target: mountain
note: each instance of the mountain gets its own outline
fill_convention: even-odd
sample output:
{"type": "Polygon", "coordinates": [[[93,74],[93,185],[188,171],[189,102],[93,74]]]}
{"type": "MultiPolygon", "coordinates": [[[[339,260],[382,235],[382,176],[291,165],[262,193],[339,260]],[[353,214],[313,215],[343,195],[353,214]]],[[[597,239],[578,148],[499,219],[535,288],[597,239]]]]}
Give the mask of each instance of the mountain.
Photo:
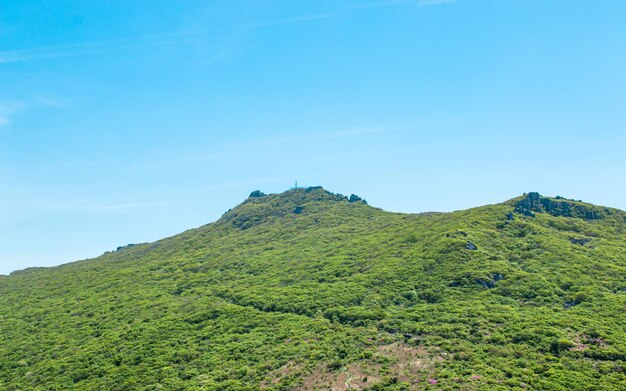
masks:
{"type": "Polygon", "coordinates": [[[473,389],[626,390],[626,212],[558,197],[550,198],[532,192],[499,204],[448,213],[401,214],[387,212],[371,206],[357,196],[346,197],[315,187],[268,195],[258,191],[215,222],[153,243],[125,246],[94,259],[48,268],[31,268],[0,277],[0,390],[339,390],[473,389]]]}

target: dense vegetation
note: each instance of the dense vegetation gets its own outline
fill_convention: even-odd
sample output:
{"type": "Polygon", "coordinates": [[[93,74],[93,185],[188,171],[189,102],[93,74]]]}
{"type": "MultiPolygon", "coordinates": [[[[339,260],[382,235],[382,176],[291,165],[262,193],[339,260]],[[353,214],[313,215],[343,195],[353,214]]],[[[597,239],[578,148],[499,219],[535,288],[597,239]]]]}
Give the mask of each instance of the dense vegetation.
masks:
{"type": "Polygon", "coordinates": [[[214,223],[153,243],[122,247],[98,258],[51,268],[33,268],[0,277],[0,390],[150,390],[425,389],[475,389],[626,390],[626,215],[623,211],[531,193],[500,204],[450,213],[398,214],[371,207],[358,197],[336,195],[317,187],[270,195],[257,192],[214,223]]]}

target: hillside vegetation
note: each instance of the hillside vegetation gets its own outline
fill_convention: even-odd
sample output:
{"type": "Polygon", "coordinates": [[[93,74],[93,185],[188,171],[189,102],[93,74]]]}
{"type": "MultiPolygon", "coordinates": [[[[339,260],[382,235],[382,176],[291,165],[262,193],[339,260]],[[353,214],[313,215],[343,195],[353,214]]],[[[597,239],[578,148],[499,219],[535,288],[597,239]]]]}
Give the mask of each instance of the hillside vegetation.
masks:
{"type": "Polygon", "coordinates": [[[619,210],[530,193],[500,204],[449,213],[401,214],[375,209],[356,196],[348,198],[316,187],[269,195],[257,192],[213,223],[154,243],[127,246],[93,259],[51,268],[26,269],[0,278],[0,390],[344,390],[349,389],[400,390],[416,389],[485,390],[533,389],[560,390],[626,390],[626,214],[619,210]]]}

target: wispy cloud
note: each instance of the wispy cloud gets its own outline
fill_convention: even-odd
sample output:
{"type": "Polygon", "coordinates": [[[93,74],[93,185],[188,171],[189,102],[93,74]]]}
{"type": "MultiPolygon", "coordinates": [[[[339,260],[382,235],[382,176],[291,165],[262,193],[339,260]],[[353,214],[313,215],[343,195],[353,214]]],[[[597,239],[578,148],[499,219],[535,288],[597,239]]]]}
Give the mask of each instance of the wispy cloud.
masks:
{"type": "Polygon", "coordinates": [[[273,26],[280,25],[297,23],[331,18],[335,17],[337,13],[331,12],[321,13],[307,15],[303,15],[280,19],[254,23],[235,25],[231,27],[234,29],[242,28],[249,29],[260,28],[273,26]]]}
{"type": "Polygon", "coordinates": [[[139,47],[155,47],[175,44],[179,44],[187,37],[204,33],[200,31],[187,31],[162,34],[155,34],[116,40],[47,46],[5,51],[0,51],[0,64],[5,63],[12,63],[50,59],[80,55],[101,54],[122,50],[133,49],[139,47]]]}
{"type": "Polygon", "coordinates": [[[37,97],[34,101],[34,105],[46,107],[63,109],[71,107],[71,102],[67,99],[54,96],[41,95],[37,97]]]}
{"type": "Polygon", "coordinates": [[[342,9],[342,11],[347,11],[349,12],[374,8],[378,8],[385,7],[403,5],[418,2],[420,0],[387,0],[383,1],[378,1],[361,3],[352,5],[342,9]]]}
{"type": "Polygon", "coordinates": [[[316,133],[303,134],[291,137],[290,136],[277,138],[266,140],[258,140],[253,143],[263,145],[272,145],[272,146],[284,144],[300,144],[308,142],[312,142],[329,140],[340,139],[378,133],[384,133],[393,131],[397,129],[396,127],[386,127],[365,126],[361,127],[356,127],[342,130],[316,133]]]}
{"type": "Polygon", "coordinates": [[[186,152],[182,161],[186,162],[197,161],[210,161],[227,159],[239,155],[242,149],[251,149],[283,147],[294,145],[301,145],[306,143],[310,143],[354,137],[378,133],[394,131],[400,129],[397,127],[355,127],[349,129],[334,131],[300,134],[293,136],[281,136],[270,138],[257,139],[249,140],[238,143],[223,145],[218,150],[208,151],[199,151],[195,153],[186,152]]]}
{"type": "Polygon", "coordinates": [[[69,100],[43,95],[26,101],[11,100],[7,101],[0,101],[0,127],[8,125],[13,122],[13,118],[21,112],[36,107],[66,108],[70,105],[69,100]]]}
{"type": "Polygon", "coordinates": [[[414,4],[421,6],[430,6],[456,2],[459,0],[388,0],[354,4],[332,11],[300,15],[279,19],[232,25],[221,28],[204,29],[158,34],[153,34],[114,40],[88,42],[0,51],[0,65],[5,64],[90,55],[105,54],[120,51],[144,48],[181,45],[187,43],[191,44],[199,38],[211,34],[236,30],[249,30],[281,25],[295,24],[327,19],[367,9],[414,4]]]}
{"type": "Polygon", "coordinates": [[[427,6],[443,4],[448,3],[454,3],[460,0],[387,0],[385,1],[378,1],[366,3],[362,3],[347,7],[341,10],[349,12],[367,9],[386,7],[406,5],[412,4],[416,4],[420,6],[427,6]]]}
{"type": "Polygon", "coordinates": [[[373,126],[358,126],[350,128],[337,130],[304,133],[291,136],[290,135],[248,140],[237,143],[228,144],[217,147],[210,150],[204,150],[184,151],[176,162],[180,164],[187,164],[192,162],[213,161],[225,161],[234,158],[239,158],[243,150],[266,150],[287,149],[294,146],[309,145],[345,139],[355,138],[406,131],[422,127],[424,124],[416,122],[411,123],[373,126]]]}
{"type": "Polygon", "coordinates": [[[419,0],[418,3],[421,6],[431,6],[458,2],[460,0],[419,0]]]}
{"type": "Polygon", "coordinates": [[[244,25],[233,26],[232,28],[239,28],[243,27],[252,28],[259,28],[277,25],[297,23],[318,20],[334,18],[345,14],[373,8],[380,8],[412,4],[416,4],[420,6],[427,6],[458,2],[460,0],[386,0],[382,1],[363,2],[347,6],[333,11],[297,16],[281,19],[244,25]]]}
{"type": "Polygon", "coordinates": [[[6,102],[0,102],[0,127],[10,124],[14,115],[24,108],[25,104],[21,102],[17,101],[8,101],[6,102]]]}

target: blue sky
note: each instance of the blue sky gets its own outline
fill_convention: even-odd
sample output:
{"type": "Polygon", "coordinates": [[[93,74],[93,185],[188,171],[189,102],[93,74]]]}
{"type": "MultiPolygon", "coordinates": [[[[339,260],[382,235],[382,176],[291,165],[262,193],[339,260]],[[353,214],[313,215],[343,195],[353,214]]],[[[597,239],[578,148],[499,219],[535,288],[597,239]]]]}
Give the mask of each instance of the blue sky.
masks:
{"type": "Polygon", "coordinates": [[[618,0],[582,1],[573,0],[271,1],[3,1],[0,7],[0,217],[0,274],[30,266],[52,265],[90,257],[128,243],[152,241],[213,221],[256,189],[279,193],[294,184],[322,185],[331,191],[364,196],[373,206],[401,212],[448,211],[502,201],[531,190],[626,209],[626,2],[618,0]]]}

